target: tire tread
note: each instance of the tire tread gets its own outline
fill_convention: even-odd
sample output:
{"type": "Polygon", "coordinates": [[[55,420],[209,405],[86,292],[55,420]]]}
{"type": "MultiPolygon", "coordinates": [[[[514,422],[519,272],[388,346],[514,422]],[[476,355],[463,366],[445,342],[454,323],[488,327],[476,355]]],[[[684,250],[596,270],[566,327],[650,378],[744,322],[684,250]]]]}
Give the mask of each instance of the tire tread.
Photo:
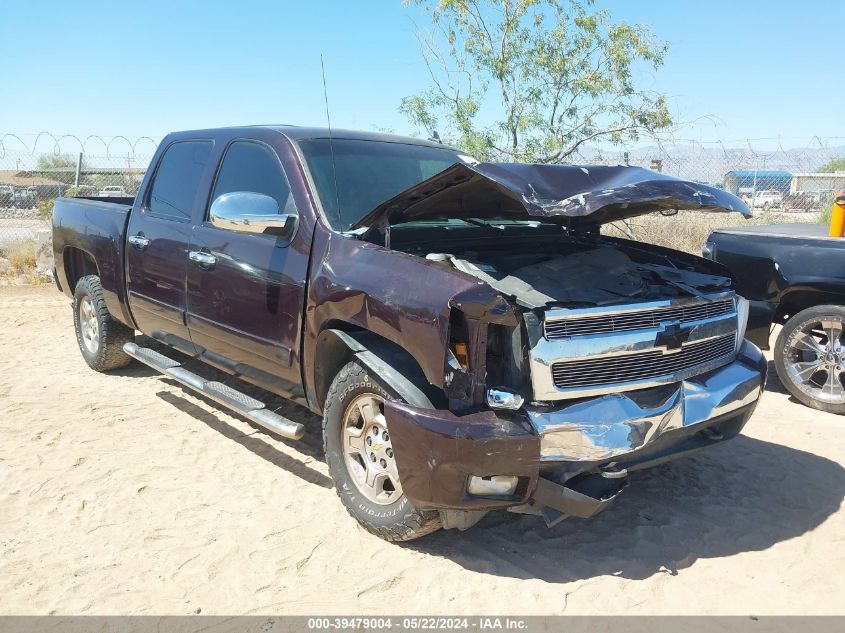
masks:
{"type": "MultiPolygon", "coordinates": [[[[441,529],[442,525],[439,512],[435,511],[420,511],[415,509],[402,520],[396,522],[390,526],[378,525],[354,512],[352,500],[352,492],[344,489],[335,482],[335,489],[337,494],[347,511],[366,531],[387,541],[396,542],[408,541],[420,538],[441,529]]],[[[365,370],[355,361],[350,361],[340,371],[330,386],[326,399],[326,409],[324,413],[322,422],[323,444],[324,453],[328,461],[330,455],[326,441],[328,415],[330,407],[338,406],[340,401],[339,396],[350,383],[369,373],[365,370]]]]}
{"type": "Polygon", "coordinates": [[[105,303],[101,283],[97,275],[87,275],[78,281],[75,289],[73,305],[76,334],[80,349],[84,350],[80,333],[77,314],[79,300],[84,293],[90,296],[94,309],[98,316],[100,332],[100,347],[95,358],[91,359],[83,352],[83,356],[90,367],[98,372],[104,372],[121,368],[127,366],[133,359],[123,351],[123,345],[127,342],[134,340],[135,332],[112,317],[105,303]]]}

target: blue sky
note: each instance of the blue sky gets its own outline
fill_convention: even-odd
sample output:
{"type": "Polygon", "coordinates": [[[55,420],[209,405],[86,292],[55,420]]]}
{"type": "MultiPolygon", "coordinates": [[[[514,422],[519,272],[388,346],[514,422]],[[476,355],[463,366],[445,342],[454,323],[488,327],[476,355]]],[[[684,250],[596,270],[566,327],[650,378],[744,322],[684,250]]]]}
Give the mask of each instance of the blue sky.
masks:
{"type": "MultiPolygon", "coordinates": [[[[35,134],[39,132],[160,137],[170,130],[236,124],[284,122],[323,125],[325,118],[319,55],[325,56],[332,123],[337,127],[413,131],[396,109],[401,98],[428,86],[413,24],[401,0],[234,2],[189,2],[150,0],[140,2],[0,0],[0,133],[35,134]]],[[[704,2],[603,0],[596,5],[609,8],[615,18],[647,24],[671,46],[665,67],[642,78],[646,86],[667,94],[678,117],[686,122],[710,116],[679,135],[704,141],[784,136],[784,146],[804,145],[812,136],[845,137],[845,94],[842,87],[845,40],[835,40],[845,21],[845,2],[837,0],[747,2],[718,0],[704,2]]]]}

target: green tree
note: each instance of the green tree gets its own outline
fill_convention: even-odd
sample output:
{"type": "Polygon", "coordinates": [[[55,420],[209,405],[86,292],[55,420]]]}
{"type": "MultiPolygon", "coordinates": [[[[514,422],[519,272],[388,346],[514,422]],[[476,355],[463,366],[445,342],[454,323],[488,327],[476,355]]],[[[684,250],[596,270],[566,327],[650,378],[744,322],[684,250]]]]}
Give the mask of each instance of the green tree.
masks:
{"type": "Polygon", "coordinates": [[[45,154],[38,157],[36,171],[42,172],[44,176],[58,182],[66,184],[73,184],[75,177],[75,171],[77,163],[77,159],[71,155],[65,154],[45,154]],[[60,172],[50,171],[56,169],[61,169],[66,170],[60,172]]]}
{"type": "Polygon", "coordinates": [[[833,159],[818,169],[818,172],[823,173],[832,173],[840,171],[845,171],[845,158],[839,158],[837,159],[833,159]]]}
{"type": "Polygon", "coordinates": [[[422,7],[432,27],[431,36],[420,35],[421,49],[433,84],[425,91],[403,99],[399,110],[413,123],[432,135],[437,129],[445,139],[482,160],[497,159],[551,163],[569,160],[586,142],[623,143],[670,128],[673,122],[664,97],[637,87],[635,75],[640,68],[660,68],[668,45],[655,39],[648,27],[612,21],[606,10],[592,11],[593,0],[406,0],[406,4],[422,7]]]}

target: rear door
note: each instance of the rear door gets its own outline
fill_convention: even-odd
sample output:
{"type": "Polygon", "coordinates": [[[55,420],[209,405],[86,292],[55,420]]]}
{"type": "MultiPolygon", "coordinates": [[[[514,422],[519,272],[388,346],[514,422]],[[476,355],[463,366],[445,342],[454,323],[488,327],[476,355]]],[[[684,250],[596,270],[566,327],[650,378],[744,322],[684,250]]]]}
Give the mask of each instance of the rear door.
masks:
{"type": "Polygon", "coordinates": [[[185,281],[191,235],[192,215],[199,196],[200,184],[207,168],[213,144],[211,140],[181,140],[168,145],[159,161],[149,187],[131,216],[127,232],[127,283],[130,308],[138,328],[147,335],[189,352],[193,351],[186,321],[186,304],[185,281]]]}
{"type": "MultiPolygon", "coordinates": [[[[188,305],[188,322],[192,339],[207,360],[262,386],[295,399],[303,398],[298,355],[309,249],[307,231],[294,229],[293,235],[286,238],[269,235],[244,233],[215,226],[208,219],[208,208],[219,196],[236,192],[260,193],[275,199],[280,214],[297,214],[297,208],[285,170],[276,151],[270,144],[252,139],[235,139],[226,148],[209,197],[202,223],[193,228],[190,251],[201,254],[200,261],[189,264],[187,275],[188,305]]],[[[252,210],[244,208],[243,213],[248,216],[252,210]]]]}

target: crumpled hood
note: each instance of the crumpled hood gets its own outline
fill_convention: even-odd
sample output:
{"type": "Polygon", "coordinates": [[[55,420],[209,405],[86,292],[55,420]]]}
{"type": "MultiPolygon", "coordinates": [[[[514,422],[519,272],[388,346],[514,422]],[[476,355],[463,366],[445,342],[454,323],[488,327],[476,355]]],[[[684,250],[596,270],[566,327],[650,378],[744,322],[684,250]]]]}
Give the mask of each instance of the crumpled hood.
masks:
{"type": "Polygon", "coordinates": [[[456,163],[451,167],[384,202],[362,218],[353,228],[370,227],[421,220],[475,218],[551,219],[573,226],[597,225],[660,210],[737,211],[750,218],[751,212],[740,199],[724,190],[636,167],[551,165],[508,163],[456,163]]]}

